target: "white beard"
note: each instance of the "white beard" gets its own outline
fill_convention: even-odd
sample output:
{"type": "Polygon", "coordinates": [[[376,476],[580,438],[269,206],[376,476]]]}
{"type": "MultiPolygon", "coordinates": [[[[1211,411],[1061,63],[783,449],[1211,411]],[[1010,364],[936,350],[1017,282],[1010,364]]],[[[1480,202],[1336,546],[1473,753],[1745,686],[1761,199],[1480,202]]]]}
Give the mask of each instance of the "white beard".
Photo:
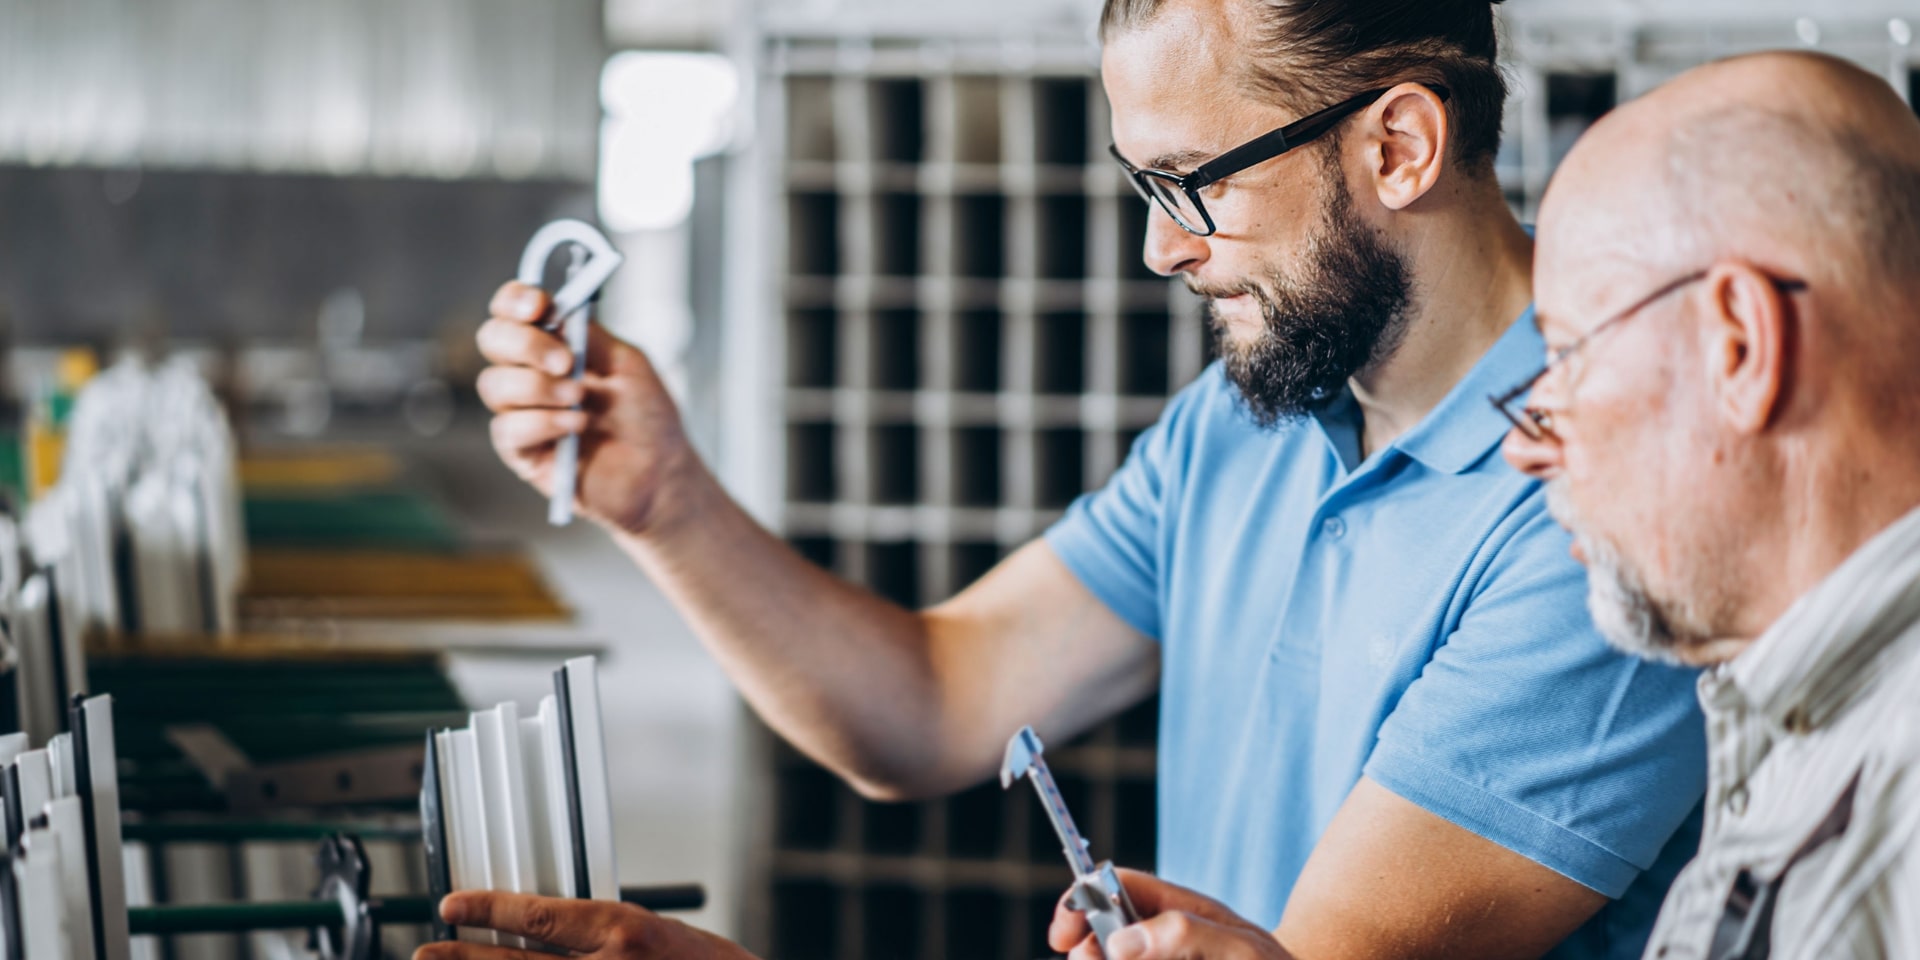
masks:
{"type": "Polygon", "coordinates": [[[1677,651],[1689,642],[1676,634],[1671,616],[1652,597],[1644,581],[1613,545],[1583,532],[1574,511],[1566,499],[1562,480],[1547,485],[1549,513],[1572,533],[1586,560],[1589,583],[1588,607],[1597,629],[1613,647],[1631,655],[1670,664],[1682,664],[1677,651]]]}

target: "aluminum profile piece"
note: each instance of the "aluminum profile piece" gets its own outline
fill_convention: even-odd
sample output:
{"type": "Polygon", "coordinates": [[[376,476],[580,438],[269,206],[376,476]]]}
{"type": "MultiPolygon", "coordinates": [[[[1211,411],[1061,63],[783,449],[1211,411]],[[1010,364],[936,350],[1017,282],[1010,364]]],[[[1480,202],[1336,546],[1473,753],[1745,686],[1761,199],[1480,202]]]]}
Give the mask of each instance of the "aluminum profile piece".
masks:
{"type": "Polygon", "coordinates": [[[0,853],[0,955],[7,960],[128,960],[131,955],[111,697],[76,697],[71,707],[68,732],[50,737],[42,748],[29,749],[26,734],[0,738],[0,819],[5,831],[5,848],[0,853]]]}
{"type": "MultiPolygon", "coordinates": [[[[421,803],[430,892],[439,895],[459,890],[484,889],[580,899],[619,900],[605,747],[594,658],[571,659],[553,674],[554,691],[527,717],[512,702],[474,713],[468,727],[430,733],[421,803]]],[[[438,925],[435,939],[458,939],[516,947],[540,946],[486,931],[454,930],[438,925]]]]}
{"type": "MultiPolygon", "coordinates": [[[[237,597],[247,569],[235,441],[224,410],[206,380],[189,361],[179,358],[151,365],[129,357],[87,382],[75,399],[60,480],[33,503],[21,528],[34,571],[21,586],[17,604],[73,653],[64,659],[77,664],[81,638],[96,634],[110,643],[129,635],[164,638],[231,635],[237,627],[237,597]],[[44,605],[35,590],[49,591],[44,605]]],[[[66,692],[84,691],[84,670],[67,674],[66,692]]]]}

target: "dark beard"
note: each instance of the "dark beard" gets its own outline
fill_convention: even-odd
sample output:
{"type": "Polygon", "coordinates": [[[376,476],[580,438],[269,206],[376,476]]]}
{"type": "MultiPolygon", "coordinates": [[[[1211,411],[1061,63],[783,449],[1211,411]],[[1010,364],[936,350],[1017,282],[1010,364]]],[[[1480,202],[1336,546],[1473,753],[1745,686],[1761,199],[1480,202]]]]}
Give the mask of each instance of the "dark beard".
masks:
{"type": "Polygon", "coordinates": [[[1353,375],[1394,353],[1405,334],[1412,279],[1404,258],[1387,246],[1383,237],[1353,216],[1351,198],[1337,166],[1330,164],[1334,191],[1324,208],[1322,230],[1310,240],[1299,276],[1272,274],[1263,283],[1251,280],[1235,288],[1194,290],[1210,298],[1249,294],[1261,305],[1265,326],[1255,343],[1237,345],[1209,302],[1208,317],[1228,380],[1237,386],[1250,415],[1264,427],[1305,415],[1334,401],[1353,375]]]}

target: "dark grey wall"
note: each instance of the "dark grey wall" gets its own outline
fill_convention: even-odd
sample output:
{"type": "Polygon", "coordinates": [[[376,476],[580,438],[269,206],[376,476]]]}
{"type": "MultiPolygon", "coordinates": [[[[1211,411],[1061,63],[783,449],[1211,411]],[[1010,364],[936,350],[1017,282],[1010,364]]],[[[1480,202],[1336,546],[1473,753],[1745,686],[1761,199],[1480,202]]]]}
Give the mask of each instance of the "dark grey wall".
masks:
{"type": "Polygon", "coordinates": [[[494,286],[513,274],[521,247],[540,224],[554,216],[591,214],[591,187],[572,181],[450,181],[185,172],[143,172],[0,166],[0,307],[16,342],[113,341],[134,331],[197,339],[309,337],[321,299],[340,287],[357,287],[365,299],[368,339],[427,337],[450,322],[476,323],[494,286]]]}

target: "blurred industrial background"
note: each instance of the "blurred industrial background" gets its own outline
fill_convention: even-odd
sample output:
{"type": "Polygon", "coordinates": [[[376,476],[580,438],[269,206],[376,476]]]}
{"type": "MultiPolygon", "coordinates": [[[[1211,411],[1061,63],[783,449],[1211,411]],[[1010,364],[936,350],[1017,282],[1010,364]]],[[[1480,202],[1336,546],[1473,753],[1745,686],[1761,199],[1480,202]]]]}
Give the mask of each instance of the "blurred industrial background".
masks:
{"type": "MultiPolygon", "coordinates": [[[[468,707],[539,698],[552,664],[583,651],[600,655],[622,881],[704,883],[708,905],[689,918],[781,960],[1033,957],[1067,873],[1032,797],[992,785],[924,805],[868,804],[753,722],[683,623],[601,533],[545,526],[543,504],[494,460],[474,392],[473,332],[534,229],[559,215],[596,220],[628,257],[605,297],[601,322],[648,351],[680,398],[698,444],[742,503],[818,563],[908,605],[937,602],[1044,529],[1076,495],[1103,482],[1166,399],[1209,360],[1196,301],[1139,262],[1147,210],[1110,162],[1093,27],[1099,0],[759,0],[0,0],[0,337],[5,349],[0,475],[16,517],[55,486],[75,396],[122,357],[173,358],[206,379],[232,422],[250,575],[214,636],[147,629],[126,616],[87,637],[87,687],[116,695],[137,890],[151,903],[302,897],[312,888],[313,825],[348,820],[366,827],[376,892],[422,889],[407,790],[263,791],[259,771],[404,769],[428,727],[460,725],[468,707]],[[232,762],[210,769],[208,741],[232,762]]],[[[1512,91],[1497,169],[1513,206],[1529,218],[1559,158],[1593,119],[1690,65],[1741,50],[1806,45],[1857,60],[1913,99],[1920,82],[1912,0],[1512,0],[1499,8],[1512,91]]],[[[1056,754],[1063,790],[1096,848],[1125,866],[1153,866],[1155,705],[1149,701],[1056,754]]],[[[152,960],[254,960],[305,955],[304,936],[223,934],[141,941],[152,960]]],[[[393,929],[387,947],[401,956],[420,931],[393,929]]]]}

